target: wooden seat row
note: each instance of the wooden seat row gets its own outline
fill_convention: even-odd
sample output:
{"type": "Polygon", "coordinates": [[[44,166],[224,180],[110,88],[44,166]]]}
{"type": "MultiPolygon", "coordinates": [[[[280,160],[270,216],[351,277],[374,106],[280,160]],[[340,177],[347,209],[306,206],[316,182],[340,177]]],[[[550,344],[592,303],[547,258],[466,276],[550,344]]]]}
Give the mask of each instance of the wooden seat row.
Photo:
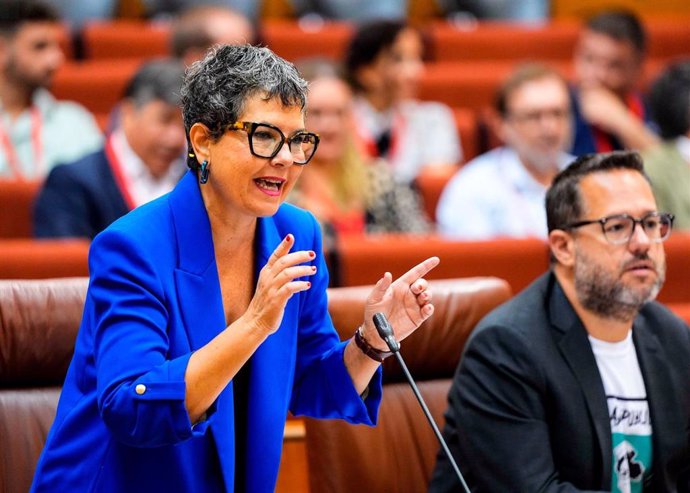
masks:
{"type": "MultiPolygon", "coordinates": [[[[355,286],[375,283],[386,270],[398,276],[417,263],[431,256],[439,256],[442,263],[427,276],[431,279],[483,276],[498,277],[507,281],[514,292],[519,292],[549,268],[549,250],[544,242],[534,239],[502,239],[478,242],[451,241],[435,236],[380,235],[367,237],[343,237],[329,255],[333,284],[337,286],[355,286]]],[[[0,244],[0,278],[39,278],[87,275],[88,242],[81,240],[55,240],[1,239],[0,244]]],[[[675,232],[664,244],[668,265],[665,285],[657,299],[665,303],[690,303],[690,288],[686,280],[690,277],[690,233],[675,232]]]]}
{"type": "MultiPolygon", "coordinates": [[[[432,57],[439,61],[522,60],[526,59],[565,60],[570,59],[581,24],[573,21],[555,21],[534,25],[504,22],[455,23],[438,20],[421,27],[432,47],[432,57]]],[[[95,22],[85,25],[81,33],[86,59],[118,59],[135,57],[142,58],[166,55],[169,51],[170,25],[128,20],[95,22]]],[[[262,42],[289,61],[312,56],[323,56],[341,60],[355,26],[346,22],[307,23],[291,20],[264,20],[259,28],[262,42]]],[[[643,20],[649,36],[649,56],[654,57],[668,57],[688,54],[690,43],[690,23],[688,18],[648,17],[643,20]]]]}

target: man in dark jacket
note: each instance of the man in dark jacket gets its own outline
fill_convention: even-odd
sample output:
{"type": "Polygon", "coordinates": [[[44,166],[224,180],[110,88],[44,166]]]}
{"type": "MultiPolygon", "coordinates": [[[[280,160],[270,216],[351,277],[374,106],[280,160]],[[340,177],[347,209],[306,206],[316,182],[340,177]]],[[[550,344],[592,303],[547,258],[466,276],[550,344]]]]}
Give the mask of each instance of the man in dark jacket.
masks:
{"type": "MultiPolygon", "coordinates": [[[[621,152],[584,156],[557,175],[545,201],[553,268],[518,296],[489,315],[478,326],[468,344],[451,387],[444,434],[473,492],[575,492],[579,491],[660,492],[686,491],[690,454],[688,444],[688,424],[690,420],[690,331],[687,325],[653,300],[661,288],[665,277],[665,258],[662,242],[670,235],[673,216],[657,210],[655,199],[637,153],[621,152]]],[[[430,489],[434,492],[461,490],[446,459],[440,454],[430,489]]]]}
{"type": "Polygon", "coordinates": [[[83,237],[91,239],[111,223],[134,208],[172,190],[186,169],[183,158],[185,139],[179,102],[179,96],[184,70],[180,61],[152,61],[139,69],[127,87],[116,118],[116,127],[107,138],[104,148],[73,163],[58,166],[52,170],[37,198],[34,210],[34,233],[36,237],[83,237]]]}

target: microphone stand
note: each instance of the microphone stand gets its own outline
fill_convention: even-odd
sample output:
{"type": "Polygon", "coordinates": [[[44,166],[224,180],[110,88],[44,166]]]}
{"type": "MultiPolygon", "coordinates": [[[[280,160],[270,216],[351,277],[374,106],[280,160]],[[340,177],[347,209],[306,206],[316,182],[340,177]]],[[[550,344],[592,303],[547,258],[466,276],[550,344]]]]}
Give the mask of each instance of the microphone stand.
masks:
{"type": "Polygon", "coordinates": [[[433,430],[435,435],[441,446],[463,488],[466,493],[470,493],[470,490],[463,476],[431,414],[412,376],[399,351],[400,347],[399,342],[395,339],[393,329],[384,314],[379,312],[373,315],[373,321],[379,335],[386,343],[391,351],[396,357],[425,415],[433,430]]]}

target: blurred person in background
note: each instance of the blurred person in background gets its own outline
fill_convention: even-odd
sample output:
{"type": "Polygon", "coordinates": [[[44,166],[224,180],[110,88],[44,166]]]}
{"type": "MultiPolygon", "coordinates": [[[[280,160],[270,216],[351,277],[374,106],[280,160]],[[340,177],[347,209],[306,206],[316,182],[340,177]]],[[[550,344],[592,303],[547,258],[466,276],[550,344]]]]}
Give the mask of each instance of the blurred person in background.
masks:
{"type": "Polygon", "coordinates": [[[654,83],[650,92],[650,109],[655,122],[658,125],[663,142],[656,146],[647,150],[644,154],[645,169],[651,180],[659,208],[671,212],[675,215],[674,228],[682,230],[690,230],[690,60],[684,60],[669,66],[654,83]]]}
{"type": "Polygon", "coordinates": [[[179,94],[185,69],[178,60],[150,61],[140,68],[129,83],[120,106],[118,125],[108,137],[103,148],[75,162],[55,167],[48,176],[36,200],[34,211],[34,233],[36,237],[82,237],[92,239],[111,223],[131,210],[172,190],[185,171],[183,156],[185,145],[185,136],[179,104],[179,94]]]}
{"type": "Polygon", "coordinates": [[[342,20],[358,22],[368,21],[374,19],[400,19],[407,15],[408,4],[407,0],[379,0],[375,1],[367,0],[289,0],[297,16],[312,18],[316,16],[331,20],[342,20]]]}
{"type": "Polygon", "coordinates": [[[250,20],[241,13],[230,8],[218,5],[200,5],[191,7],[181,13],[179,17],[173,22],[171,37],[171,48],[172,56],[182,60],[186,66],[204,57],[208,49],[217,44],[254,44],[257,40],[255,29],[250,20]]]}
{"type": "Polygon", "coordinates": [[[581,31],[574,53],[575,88],[573,92],[573,107],[575,122],[573,146],[571,152],[576,155],[624,149],[642,150],[658,143],[658,138],[647,126],[649,115],[642,96],[637,87],[642,72],[646,51],[647,38],[642,24],[633,14],[624,12],[605,12],[590,19],[581,31]]]}
{"type": "Polygon", "coordinates": [[[369,157],[380,157],[386,159],[392,168],[397,180],[408,183],[413,181],[423,168],[440,171],[447,171],[447,167],[457,165],[462,159],[461,147],[453,115],[449,107],[437,102],[422,102],[415,100],[416,92],[424,67],[423,62],[424,46],[421,34],[401,21],[372,21],[361,26],[350,41],[345,58],[347,77],[355,93],[354,114],[358,124],[356,130],[369,157]]]}
{"type": "Polygon", "coordinates": [[[547,235],[546,217],[543,205],[547,189],[555,175],[574,158],[564,151],[568,148],[571,131],[571,116],[568,86],[560,74],[542,65],[530,64],[519,68],[503,83],[496,96],[496,108],[499,114],[497,131],[504,145],[479,156],[468,163],[449,181],[441,196],[437,210],[437,220],[440,233],[449,238],[465,240],[485,240],[500,237],[534,237],[546,239],[547,235]]]}
{"type": "Polygon", "coordinates": [[[312,212],[320,222],[324,235],[324,243],[327,248],[332,246],[337,236],[351,234],[398,232],[415,233],[425,233],[431,231],[431,224],[426,217],[417,194],[408,184],[396,182],[387,163],[379,159],[367,157],[356,144],[356,123],[353,119],[351,90],[339,74],[335,66],[325,61],[314,60],[303,63],[299,68],[301,75],[310,82],[307,122],[309,128],[320,136],[319,150],[308,166],[304,168],[301,178],[290,196],[291,202],[312,212]]]}
{"type": "Polygon", "coordinates": [[[187,10],[199,7],[211,6],[218,7],[222,9],[231,9],[249,19],[255,21],[259,19],[260,9],[261,2],[254,0],[140,0],[147,17],[161,19],[172,18],[183,13],[187,10]]]}
{"type": "Polygon", "coordinates": [[[81,106],[72,102],[56,101],[47,89],[65,58],[60,43],[63,32],[58,14],[48,5],[32,0],[4,0],[0,6],[0,178],[41,179],[58,163],[72,161],[94,151],[101,145],[102,136],[93,116],[81,106]]]}

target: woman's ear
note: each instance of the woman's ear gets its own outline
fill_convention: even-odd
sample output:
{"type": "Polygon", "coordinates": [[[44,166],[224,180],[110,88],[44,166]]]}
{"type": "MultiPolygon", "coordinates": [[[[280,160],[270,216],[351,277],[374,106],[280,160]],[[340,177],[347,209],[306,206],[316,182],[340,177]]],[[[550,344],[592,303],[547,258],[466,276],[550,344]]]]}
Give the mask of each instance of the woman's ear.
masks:
{"type": "Polygon", "coordinates": [[[189,139],[198,163],[200,164],[205,161],[210,161],[210,145],[212,141],[210,131],[204,124],[196,122],[190,129],[189,134],[189,139]]]}
{"type": "Polygon", "coordinates": [[[560,264],[566,267],[571,267],[574,265],[575,257],[575,249],[572,235],[565,231],[556,229],[550,232],[548,238],[549,247],[553,256],[557,261],[560,264]]]}

